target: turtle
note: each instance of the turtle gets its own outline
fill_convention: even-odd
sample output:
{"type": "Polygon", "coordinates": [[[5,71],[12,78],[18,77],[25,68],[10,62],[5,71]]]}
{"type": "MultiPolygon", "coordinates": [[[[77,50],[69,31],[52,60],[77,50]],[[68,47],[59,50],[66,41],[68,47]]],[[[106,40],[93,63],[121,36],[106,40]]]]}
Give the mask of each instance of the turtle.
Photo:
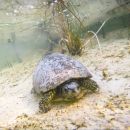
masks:
{"type": "Polygon", "coordinates": [[[32,92],[42,96],[40,101],[39,104],[39,111],[43,113],[44,113],[48,112],[51,108],[53,101],[59,98],[64,101],[75,101],[82,98],[85,94],[98,91],[99,89],[99,85],[92,79],[92,75],[90,71],[80,62],[67,55],[59,53],[50,53],[40,60],[40,61],[36,67],[33,74],[33,85],[32,92]]]}

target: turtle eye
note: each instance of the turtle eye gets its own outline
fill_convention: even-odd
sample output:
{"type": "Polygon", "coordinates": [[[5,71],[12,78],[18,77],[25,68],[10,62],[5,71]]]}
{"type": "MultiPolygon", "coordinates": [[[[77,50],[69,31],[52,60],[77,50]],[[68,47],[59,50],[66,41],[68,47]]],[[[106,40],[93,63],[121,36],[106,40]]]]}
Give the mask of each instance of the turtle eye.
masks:
{"type": "Polygon", "coordinates": [[[68,88],[66,86],[64,90],[66,91],[64,92],[68,92],[68,88]]]}

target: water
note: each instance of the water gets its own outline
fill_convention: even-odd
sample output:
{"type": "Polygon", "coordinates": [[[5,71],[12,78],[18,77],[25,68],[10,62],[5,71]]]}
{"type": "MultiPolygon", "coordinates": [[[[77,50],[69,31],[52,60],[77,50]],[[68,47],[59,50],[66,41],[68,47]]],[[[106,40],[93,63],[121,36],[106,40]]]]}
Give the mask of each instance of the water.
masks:
{"type": "MultiPolygon", "coordinates": [[[[15,24],[4,24],[4,25],[0,27],[0,69],[7,67],[9,67],[13,66],[14,63],[18,63],[23,61],[21,60],[28,56],[30,56],[34,54],[33,51],[37,52],[37,49],[43,49],[43,50],[48,48],[47,41],[47,35],[43,36],[45,35],[37,29],[37,23],[34,21],[28,21],[30,22],[26,21],[31,19],[28,19],[24,22],[17,25],[17,24],[13,22],[13,19],[16,17],[12,17],[11,20],[12,20],[11,22],[15,24]]],[[[20,21],[21,17],[18,17],[18,22],[20,21]]]]}
{"type": "MultiPolygon", "coordinates": [[[[33,1],[27,2],[23,1],[23,6],[16,2],[10,3],[3,1],[1,4],[0,8],[2,8],[6,7],[6,5],[10,4],[9,9],[0,11],[0,19],[1,17],[0,26],[0,69],[8,67],[12,67],[14,63],[18,63],[23,61],[25,57],[30,56],[34,54],[34,52],[39,52],[39,48],[41,51],[41,56],[42,54],[42,50],[44,53],[44,50],[51,49],[50,44],[54,42],[58,43],[60,39],[60,35],[57,29],[49,25],[53,20],[51,21],[52,12],[51,8],[35,8],[36,5],[39,4],[38,1],[33,1]],[[11,9],[11,4],[13,5],[12,7],[11,9]]],[[[102,0],[91,1],[87,1],[81,0],[83,1],[73,1],[72,5],[75,4],[75,6],[74,6],[79,14],[77,15],[82,19],[84,19],[83,22],[86,27],[85,31],[84,32],[86,37],[86,35],[88,30],[92,30],[92,31],[96,32],[101,25],[103,21],[109,18],[111,19],[105,24],[105,25],[99,34],[103,35],[103,39],[108,34],[106,33],[119,28],[125,28],[129,26],[129,22],[130,16],[128,15],[125,15],[118,18],[111,18],[117,16],[123,12],[126,14],[129,13],[127,9],[129,6],[127,5],[127,8],[121,8],[117,8],[120,4],[115,1],[111,0],[108,2],[106,2],[102,0]]]]}
{"type": "MultiPolygon", "coordinates": [[[[79,57],[75,56],[74,58],[78,59],[92,71],[96,75],[100,77],[97,80],[101,86],[101,94],[97,95],[96,94],[88,96],[83,100],[78,102],[77,104],[63,107],[56,107],[49,113],[44,116],[39,117],[36,113],[38,110],[38,99],[31,94],[32,84],[32,74],[38,61],[46,51],[51,50],[50,44],[51,42],[58,43],[61,35],[58,31],[59,28],[52,27],[52,23],[53,19],[50,19],[52,16],[51,8],[49,7],[45,9],[36,7],[34,9],[33,2],[35,6],[38,1],[34,1],[28,2],[23,1],[22,5],[16,4],[15,1],[9,4],[9,8],[6,10],[0,10],[0,111],[1,115],[0,120],[0,126],[9,125],[7,124],[15,121],[16,117],[24,113],[30,114],[32,117],[36,115],[39,121],[43,117],[48,126],[54,124],[59,123],[59,127],[64,127],[69,124],[66,123],[62,125],[64,119],[66,119],[71,125],[70,121],[71,115],[76,118],[77,113],[83,115],[86,113],[85,117],[88,117],[94,121],[88,120],[90,124],[94,122],[97,127],[96,121],[92,119],[97,119],[100,125],[104,119],[100,119],[96,117],[97,111],[101,113],[103,108],[105,114],[107,115],[105,119],[109,125],[110,120],[106,118],[109,117],[109,113],[107,113],[106,108],[102,105],[101,109],[100,102],[103,100],[109,100],[110,96],[119,95],[119,101],[120,99],[120,94],[124,94],[125,98],[123,99],[124,101],[129,90],[129,61],[129,38],[130,32],[129,25],[130,16],[128,13],[127,8],[116,8],[119,4],[114,0],[105,1],[103,0],[96,0],[86,1],[84,0],[73,2],[79,11],[79,16],[84,19],[85,30],[84,31],[85,36],[87,35],[87,40],[91,37],[87,34],[87,30],[96,32],[104,21],[109,18],[108,22],[104,25],[99,34],[97,35],[99,39],[101,45],[101,49],[103,49],[103,54],[99,53],[96,40],[91,41],[89,50],[87,48],[82,56],[79,57]],[[110,75],[110,79],[106,80],[102,78],[102,67],[106,66],[110,75]],[[124,39],[122,43],[118,42],[119,39],[124,39]],[[119,53],[123,47],[123,55],[119,53]],[[94,45],[95,50],[91,48],[93,43],[94,45]],[[95,100],[99,102],[99,106],[96,104],[95,100]],[[103,45],[106,45],[106,47],[102,48],[103,45]],[[94,113],[93,112],[91,117],[91,109],[94,113]],[[111,41],[114,41],[114,46],[113,44],[111,41]],[[127,87],[128,91],[124,89],[127,87]],[[62,113],[62,110],[66,112],[62,113]],[[66,113],[70,113],[67,116],[66,113]],[[62,114],[64,113],[64,117],[62,114]],[[100,107],[97,109],[95,108],[100,107]]],[[[122,113],[120,119],[128,114],[127,108],[124,107],[125,111],[120,110],[122,113]]],[[[0,6],[0,9],[6,7],[7,1],[3,1],[0,6]]],[[[121,127],[125,127],[124,123],[121,127]]],[[[112,112],[116,115],[116,113],[112,112]]],[[[111,110],[107,111],[110,112],[111,110]]]]}

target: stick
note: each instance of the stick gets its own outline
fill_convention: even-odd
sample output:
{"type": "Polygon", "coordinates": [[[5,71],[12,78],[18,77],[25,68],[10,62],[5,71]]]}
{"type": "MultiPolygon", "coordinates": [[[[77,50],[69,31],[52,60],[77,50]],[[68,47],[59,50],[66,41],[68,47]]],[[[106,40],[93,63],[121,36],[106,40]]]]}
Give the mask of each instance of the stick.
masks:
{"type": "MultiPolygon", "coordinates": [[[[85,47],[90,41],[92,39],[95,37],[97,37],[97,35],[102,28],[109,19],[105,20],[97,31],[98,32],[94,33],[94,35],[85,43],[83,47],[85,47]]],[[[93,31],[89,31],[87,32],[91,32],[93,31]]]]}
{"type": "Polygon", "coordinates": [[[102,53],[101,46],[98,38],[95,32],[91,31],[88,31],[88,33],[92,33],[94,36],[92,37],[96,37],[97,41],[100,51],[101,55],[102,53]]]}

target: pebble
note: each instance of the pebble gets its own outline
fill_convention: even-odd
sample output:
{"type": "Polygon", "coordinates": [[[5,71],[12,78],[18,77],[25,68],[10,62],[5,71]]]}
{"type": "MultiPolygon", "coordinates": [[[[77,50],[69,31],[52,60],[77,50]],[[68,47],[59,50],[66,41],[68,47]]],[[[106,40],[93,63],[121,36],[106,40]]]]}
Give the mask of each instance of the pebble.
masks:
{"type": "Polygon", "coordinates": [[[84,117],[80,117],[72,121],[72,124],[77,125],[75,126],[79,127],[85,126],[85,118],[84,117]]]}

